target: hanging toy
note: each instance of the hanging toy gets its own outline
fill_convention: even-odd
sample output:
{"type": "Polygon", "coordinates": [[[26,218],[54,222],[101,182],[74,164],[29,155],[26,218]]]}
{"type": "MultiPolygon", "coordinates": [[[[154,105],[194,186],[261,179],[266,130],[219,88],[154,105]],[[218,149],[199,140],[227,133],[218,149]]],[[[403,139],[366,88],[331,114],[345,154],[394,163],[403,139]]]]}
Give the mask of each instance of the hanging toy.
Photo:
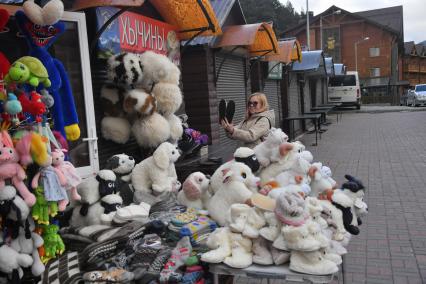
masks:
{"type": "Polygon", "coordinates": [[[12,116],[12,123],[15,125],[19,124],[19,120],[17,116],[21,111],[22,113],[22,106],[20,102],[18,100],[15,94],[11,93],[9,93],[8,96],[8,100],[5,102],[4,107],[4,111],[10,115],[12,116]]]}
{"type": "Polygon", "coordinates": [[[44,248],[44,255],[41,260],[45,263],[50,259],[54,258],[57,256],[62,254],[65,250],[65,246],[59,234],[58,235],[59,227],[59,226],[55,224],[50,224],[52,225],[48,225],[44,226],[43,230],[44,248]]]}
{"type": "Polygon", "coordinates": [[[53,166],[57,169],[63,173],[67,180],[66,189],[71,191],[71,197],[75,200],[81,200],[81,196],[77,193],[77,187],[82,181],[75,168],[69,161],[65,161],[65,156],[64,152],[68,151],[64,149],[55,149],[52,153],[53,162],[53,166]]]}
{"type": "Polygon", "coordinates": [[[54,103],[54,99],[52,95],[50,95],[48,91],[45,89],[44,89],[40,91],[41,96],[42,94],[41,100],[45,105],[47,108],[48,109],[52,107],[53,107],[54,103]]]}
{"type": "Polygon", "coordinates": [[[29,56],[24,56],[15,61],[10,68],[7,75],[5,76],[4,81],[8,84],[12,83],[23,84],[27,83],[36,88],[41,82],[45,88],[51,87],[51,82],[48,77],[49,77],[47,70],[41,61],[35,57],[29,56]]]}
{"type": "Polygon", "coordinates": [[[42,117],[46,112],[46,105],[42,102],[41,98],[42,98],[40,94],[35,91],[31,91],[30,96],[30,98],[27,97],[24,92],[21,91],[19,95],[18,94],[18,98],[22,106],[23,111],[24,113],[28,113],[35,117],[36,122],[42,122],[42,117]]]}

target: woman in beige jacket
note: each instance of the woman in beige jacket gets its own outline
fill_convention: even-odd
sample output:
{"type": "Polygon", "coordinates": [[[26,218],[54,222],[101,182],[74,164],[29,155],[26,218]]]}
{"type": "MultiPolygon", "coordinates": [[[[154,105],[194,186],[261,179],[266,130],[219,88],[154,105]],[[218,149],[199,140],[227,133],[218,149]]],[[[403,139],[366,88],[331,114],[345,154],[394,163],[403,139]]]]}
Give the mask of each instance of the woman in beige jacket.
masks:
{"type": "Polygon", "coordinates": [[[246,118],[235,126],[226,119],[222,120],[221,124],[226,131],[228,136],[233,139],[242,141],[245,147],[253,148],[257,145],[262,142],[264,138],[268,133],[271,127],[275,125],[275,118],[274,111],[269,109],[268,101],[265,94],[257,92],[249,96],[246,114],[246,118]]]}

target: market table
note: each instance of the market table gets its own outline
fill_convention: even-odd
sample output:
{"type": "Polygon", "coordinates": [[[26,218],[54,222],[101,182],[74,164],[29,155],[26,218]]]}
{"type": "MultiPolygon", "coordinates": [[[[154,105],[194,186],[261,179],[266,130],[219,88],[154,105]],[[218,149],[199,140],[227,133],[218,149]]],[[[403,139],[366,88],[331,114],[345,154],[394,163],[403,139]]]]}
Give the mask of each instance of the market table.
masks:
{"type": "Polygon", "coordinates": [[[321,283],[330,283],[335,278],[337,278],[338,273],[334,274],[326,275],[313,275],[305,274],[294,272],[289,269],[288,265],[282,265],[276,266],[272,265],[268,266],[264,266],[253,264],[247,268],[243,269],[232,268],[226,265],[222,264],[209,264],[209,271],[213,274],[213,278],[214,284],[219,284],[219,275],[227,275],[251,278],[262,279],[267,279],[267,283],[269,284],[271,279],[277,279],[285,281],[296,282],[321,283]]]}
{"type": "Polygon", "coordinates": [[[290,116],[283,119],[285,121],[291,121],[292,126],[290,129],[291,134],[290,138],[291,140],[295,138],[294,135],[294,121],[296,120],[300,120],[302,121],[307,120],[311,120],[314,122],[315,130],[315,144],[312,145],[317,147],[318,141],[317,137],[319,124],[320,122],[321,114],[301,114],[303,115],[294,116],[290,116]]]}

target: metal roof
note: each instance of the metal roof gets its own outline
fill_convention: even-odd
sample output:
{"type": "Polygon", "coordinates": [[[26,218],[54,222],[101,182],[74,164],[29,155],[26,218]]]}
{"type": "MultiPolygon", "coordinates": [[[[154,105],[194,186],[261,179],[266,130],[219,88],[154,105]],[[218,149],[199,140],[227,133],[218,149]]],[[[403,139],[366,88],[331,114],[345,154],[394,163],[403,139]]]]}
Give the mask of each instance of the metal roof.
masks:
{"type": "Polygon", "coordinates": [[[326,57],[325,59],[324,57],[325,66],[327,74],[327,76],[333,76],[335,75],[334,62],[332,57],[326,57]]]}
{"type": "MultiPolygon", "coordinates": [[[[224,24],[234,4],[235,4],[236,0],[210,0],[210,3],[214,11],[220,27],[223,27],[224,24]]],[[[191,45],[197,45],[208,44],[212,42],[212,40],[216,37],[212,36],[208,36],[206,37],[197,37],[192,41],[188,44],[191,45]]]]}
{"type": "MultiPolygon", "coordinates": [[[[320,70],[322,66],[324,69],[324,58],[322,50],[316,50],[314,51],[302,51],[302,61],[300,62],[294,62],[292,66],[292,71],[296,72],[301,71],[315,71],[320,70]]],[[[325,68],[324,71],[325,73],[325,68]]]]}
{"type": "Polygon", "coordinates": [[[357,12],[353,13],[378,23],[391,29],[397,32],[402,39],[403,37],[403,6],[403,5],[390,7],[371,10],[357,12]]]}
{"type": "Polygon", "coordinates": [[[336,77],[338,75],[345,75],[346,73],[346,66],[344,64],[340,63],[336,63],[335,65],[334,63],[334,69],[336,77]]]}
{"type": "Polygon", "coordinates": [[[411,55],[412,52],[415,44],[414,45],[414,41],[409,41],[411,42],[404,42],[404,54],[407,55],[411,55]]]}

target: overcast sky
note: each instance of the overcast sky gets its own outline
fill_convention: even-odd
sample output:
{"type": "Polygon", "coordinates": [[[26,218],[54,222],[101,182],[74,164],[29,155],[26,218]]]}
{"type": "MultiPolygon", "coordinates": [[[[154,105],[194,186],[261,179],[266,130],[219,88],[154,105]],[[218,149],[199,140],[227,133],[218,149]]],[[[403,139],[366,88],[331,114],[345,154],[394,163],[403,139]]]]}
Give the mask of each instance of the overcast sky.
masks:
{"type": "MultiPolygon", "coordinates": [[[[314,16],[324,11],[331,6],[334,5],[350,12],[355,12],[376,9],[393,6],[403,5],[404,29],[404,41],[409,41],[413,40],[417,43],[426,40],[426,0],[345,0],[309,0],[309,10],[314,12],[314,16]]],[[[289,0],[295,9],[299,12],[302,10],[306,11],[306,0],[289,0]]],[[[287,0],[279,0],[283,3],[287,3],[287,0]]]]}

